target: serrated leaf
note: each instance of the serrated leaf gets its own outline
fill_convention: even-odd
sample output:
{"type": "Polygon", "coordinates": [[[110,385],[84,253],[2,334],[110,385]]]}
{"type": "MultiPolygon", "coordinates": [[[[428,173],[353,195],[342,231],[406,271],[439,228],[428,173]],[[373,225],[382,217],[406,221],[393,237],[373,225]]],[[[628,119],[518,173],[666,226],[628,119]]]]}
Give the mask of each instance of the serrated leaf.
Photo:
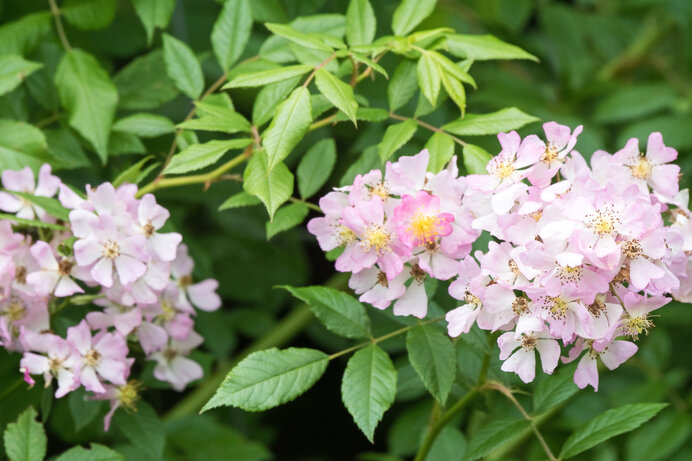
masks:
{"type": "Polygon", "coordinates": [[[372,344],[356,352],[349,360],[343,377],[341,391],[344,404],[358,426],[372,444],[374,440],[374,431],[387,409],[391,406],[395,399],[397,384],[397,372],[388,354],[376,345],[372,344]]]}
{"type": "Polygon", "coordinates": [[[168,76],[172,79],[178,89],[192,99],[197,99],[202,94],[204,87],[204,79],[201,66],[195,55],[188,45],[174,37],[168,34],[163,34],[163,39],[164,59],[168,76]]]}
{"type": "MultiPolygon", "coordinates": [[[[253,105],[252,117],[253,123],[257,126],[261,126],[271,119],[277,106],[286,98],[299,82],[300,77],[294,77],[289,79],[273,83],[266,86],[260,90],[255,99],[253,105]]],[[[313,111],[313,117],[315,117],[314,108],[314,104],[312,101],[313,96],[323,96],[314,94],[311,98],[311,103],[313,111]]]]}
{"type": "Polygon", "coordinates": [[[246,192],[242,191],[230,197],[225,201],[222,204],[219,208],[219,211],[236,208],[257,205],[262,203],[259,198],[246,192]]]}
{"type": "Polygon", "coordinates": [[[169,118],[156,114],[140,113],[125,117],[115,122],[112,128],[113,130],[133,134],[140,137],[157,137],[175,132],[175,126],[169,118]]]}
{"type": "Polygon", "coordinates": [[[160,70],[165,66],[162,49],[157,49],[150,53],[132,60],[114,76],[113,81],[117,87],[120,98],[118,104],[118,108],[129,110],[152,110],[173,99],[179,92],[170,78],[160,70]]]}
{"type": "Polygon", "coordinates": [[[147,43],[151,44],[155,28],[165,29],[169,24],[175,5],[175,0],[131,0],[136,12],[140,19],[145,29],[147,38],[147,43]]]}
{"type": "Polygon", "coordinates": [[[69,124],[93,145],[104,164],[107,158],[109,135],[118,99],[117,91],[107,74],[93,56],[81,50],[73,49],[63,56],[56,71],[55,82],[61,102],[69,115],[69,124]]]}
{"type": "Polygon", "coordinates": [[[454,346],[448,336],[434,326],[415,326],[407,333],[406,346],[411,364],[421,378],[425,386],[438,401],[444,406],[456,375],[456,356],[454,346]]]}
{"type": "Polygon", "coordinates": [[[237,60],[241,55],[249,39],[253,22],[252,13],[249,0],[226,0],[222,10],[213,27],[211,37],[212,46],[217,59],[221,66],[224,70],[230,68],[237,60]]]}
{"type": "Polygon", "coordinates": [[[293,400],[313,386],[325,371],[330,357],[318,350],[306,348],[290,348],[281,350],[273,348],[250,354],[231,370],[212,398],[203,407],[202,412],[221,406],[233,406],[248,411],[263,411],[293,400]]]}
{"type": "Polygon", "coordinates": [[[231,108],[218,107],[205,105],[204,103],[197,103],[198,109],[203,108],[211,108],[214,110],[204,110],[205,114],[197,118],[190,119],[179,124],[178,127],[191,130],[212,131],[230,134],[241,132],[251,132],[251,124],[240,114],[236,112],[231,108]]]}
{"type": "MultiPolygon", "coordinates": [[[[302,16],[297,18],[290,23],[290,26],[297,31],[305,33],[321,33],[330,35],[339,38],[343,37],[345,30],[345,16],[341,14],[319,14],[310,16],[302,16]]],[[[295,58],[290,46],[291,42],[280,36],[276,35],[268,38],[264,43],[260,49],[260,55],[265,58],[277,62],[293,62],[295,58]]]]}
{"type": "Polygon", "coordinates": [[[458,461],[464,459],[464,455],[468,445],[468,443],[463,433],[458,429],[448,424],[442,429],[431,448],[425,461],[458,461]]]}
{"type": "Polygon", "coordinates": [[[455,142],[452,137],[444,133],[437,132],[433,134],[424,147],[429,150],[429,156],[428,171],[436,173],[442,170],[450,161],[454,154],[455,142]]]}
{"type": "Polygon", "coordinates": [[[383,163],[394,153],[411,139],[417,130],[418,126],[415,120],[410,119],[400,123],[389,126],[386,130],[382,140],[378,145],[379,156],[382,163],[383,163]]]}
{"type": "Polygon", "coordinates": [[[313,66],[309,65],[300,64],[296,65],[288,66],[278,68],[243,74],[239,75],[223,86],[222,89],[263,86],[269,84],[286,80],[301,76],[312,70],[313,66]]]}
{"type": "Polygon", "coordinates": [[[62,231],[67,231],[68,229],[66,227],[55,224],[45,222],[41,221],[31,220],[19,218],[14,215],[4,213],[0,213],[0,220],[7,220],[15,223],[19,225],[31,227],[44,228],[62,231]]]}
{"type": "MultiPolygon", "coordinates": [[[[356,119],[371,122],[381,122],[389,118],[389,112],[383,109],[378,108],[364,107],[359,107],[356,113],[356,119]]],[[[344,121],[349,121],[348,117],[342,112],[338,112],[334,120],[335,122],[344,121]]]]}
{"type": "Polygon", "coordinates": [[[304,204],[300,203],[292,203],[279,209],[272,220],[266,223],[266,228],[267,240],[282,232],[289,230],[303,222],[309,211],[308,207],[304,204]]]}
{"type": "Polygon", "coordinates": [[[97,30],[105,28],[111,23],[115,16],[116,10],[116,0],[66,0],[61,6],[60,11],[70,25],[83,30],[97,30]]]}
{"type": "Polygon", "coordinates": [[[538,58],[516,46],[505,42],[492,35],[479,35],[455,34],[447,36],[447,41],[449,52],[459,57],[474,60],[509,59],[526,59],[538,62],[538,58]]]}
{"type": "Polygon", "coordinates": [[[372,6],[368,0],[351,0],[346,12],[346,38],[350,46],[369,44],[373,42],[376,32],[376,18],[372,6]]]}
{"type": "Polygon", "coordinates": [[[533,394],[533,407],[535,415],[545,412],[568,399],[580,390],[574,383],[573,377],[574,371],[571,367],[560,371],[556,375],[547,376],[538,383],[533,394]]]}
{"type": "Polygon", "coordinates": [[[387,71],[380,65],[372,59],[362,54],[354,52],[350,52],[350,56],[357,61],[364,64],[369,67],[370,67],[377,72],[381,74],[388,79],[389,77],[387,71]]]}
{"type": "Polygon", "coordinates": [[[349,294],[327,287],[316,286],[306,287],[281,286],[295,296],[308,304],[315,315],[328,330],[343,337],[354,339],[363,339],[371,337],[372,333],[369,318],[362,304],[349,294]]]}
{"type": "Polygon", "coordinates": [[[262,140],[267,156],[267,170],[270,170],[289,155],[294,147],[300,142],[310,126],[312,119],[309,91],[302,86],[295,89],[287,99],[279,105],[271,123],[263,135],[262,140]]]}
{"type": "Polygon", "coordinates": [[[487,151],[480,147],[472,144],[466,144],[463,149],[463,162],[468,174],[487,174],[486,165],[492,157],[487,151]]]}
{"type": "Polygon", "coordinates": [[[529,422],[524,419],[503,419],[489,423],[473,434],[469,438],[470,442],[466,452],[465,459],[471,461],[485,456],[496,448],[516,437],[529,427],[529,422]]]}
{"type": "Polygon", "coordinates": [[[299,191],[302,198],[307,199],[316,193],[325,183],[329,178],[335,165],[337,156],[336,151],[336,145],[333,139],[327,138],[319,141],[312,146],[303,157],[300,162],[296,171],[299,191]]]}
{"type": "Polygon", "coordinates": [[[417,66],[415,62],[407,59],[400,62],[394,72],[387,88],[388,101],[390,110],[393,112],[407,104],[411,100],[418,90],[417,71],[417,66]]]}
{"type": "Polygon", "coordinates": [[[443,72],[441,76],[442,83],[447,93],[461,111],[462,117],[465,115],[466,101],[466,93],[462,83],[449,74],[443,72]]]}
{"type": "Polygon", "coordinates": [[[395,35],[401,36],[406,35],[413,30],[416,26],[430,15],[434,10],[437,0],[403,0],[396,9],[392,17],[392,29],[395,35]]]}
{"type": "Polygon", "coordinates": [[[62,221],[69,221],[69,211],[57,200],[52,198],[16,191],[5,190],[7,193],[18,196],[31,203],[41,208],[50,215],[62,221]]]}
{"type": "Polygon", "coordinates": [[[323,42],[320,38],[316,37],[313,33],[304,33],[295,29],[289,25],[272,23],[267,23],[266,26],[270,31],[302,47],[324,51],[332,51],[331,47],[323,42]]]}
{"type": "Polygon", "coordinates": [[[221,140],[214,140],[201,144],[194,144],[172,157],[171,161],[165,169],[163,174],[180,174],[201,169],[215,163],[228,151],[232,149],[243,149],[252,143],[252,139],[242,138],[241,139],[221,140]]]}
{"type": "Polygon", "coordinates": [[[4,446],[5,452],[10,461],[42,461],[46,455],[47,439],[42,424],[36,421],[37,413],[32,407],[28,407],[18,418],[16,422],[8,424],[4,433],[4,446]]]}
{"type": "Polygon", "coordinates": [[[418,83],[424,95],[433,106],[436,105],[441,85],[440,72],[436,62],[429,54],[423,54],[420,58],[417,65],[417,71],[418,83]]]}
{"type": "Polygon", "coordinates": [[[457,135],[489,135],[518,129],[528,124],[539,120],[538,118],[527,114],[514,107],[513,107],[486,114],[466,114],[466,116],[443,126],[442,129],[457,135]]]}
{"type": "Polygon", "coordinates": [[[6,55],[0,57],[0,95],[13,91],[16,88],[23,82],[25,78],[43,66],[43,64],[26,60],[22,57],[18,55],[6,55]]]}
{"type": "Polygon", "coordinates": [[[47,143],[44,135],[39,129],[32,125],[23,122],[11,120],[0,120],[0,169],[18,170],[28,166],[36,173],[41,165],[51,159],[47,154],[47,143]]]}
{"type": "Polygon", "coordinates": [[[113,181],[113,185],[116,187],[124,183],[138,184],[148,173],[152,167],[156,166],[160,163],[155,162],[145,167],[154,157],[153,155],[149,155],[129,167],[119,174],[113,181]]]}
{"type": "Polygon", "coordinates": [[[356,113],[358,105],[354,97],[353,90],[351,86],[340,80],[324,69],[321,68],[317,70],[315,77],[316,84],[319,90],[333,105],[346,114],[353,123],[357,126],[356,119],[356,113]]]}
{"type": "Polygon", "coordinates": [[[113,416],[113,427],[117,427],[131,443],[155,459],[160,459],[163,453],[166,438],[163,424],[153,408],[146,402],[140,401],[137,405],[137,412],[118,411],[113,416]]]}
{"type": "Polygon", "coordinates": [[[560,455],[560,459],[567,459],[585,451],[604,441],[616,436],[635,429],[653,417],[669,404],[663,403],[638,403],[625,405],[617,408],[611,409],[597,416],[582,426],[569,437],[563,446],[560,455]]]}
{"type": "Polygon", "coordinates": [[[251,158],[245,170],[244,175],[243,187],[245,191],[258,197],[265,206],[271,219],[278,207],[290,198],[293,192],[294,176],[284,163],[280,162],[270,169],[266,152],[261,151],[254,154],[251,158]]]}
{"type": "Polygon", "coordinates": [[[103,445],[92,443],[89,449],[80,446],[76,446],[63,453],[54,460],[56,461],[124,461],[125,457],[119,453],[103,445]]]}

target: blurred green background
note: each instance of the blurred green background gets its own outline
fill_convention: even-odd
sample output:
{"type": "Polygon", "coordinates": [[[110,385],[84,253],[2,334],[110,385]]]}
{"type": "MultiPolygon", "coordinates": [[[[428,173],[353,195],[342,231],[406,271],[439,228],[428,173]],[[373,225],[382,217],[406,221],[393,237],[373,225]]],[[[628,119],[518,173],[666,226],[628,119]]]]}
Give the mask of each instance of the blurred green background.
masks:
{"type": "MultiPolygon", "coordinates": [[[[511,0],[440,0],[435,11],[419,28],[451,27],[461,33],[490,33],[539,57],[540,63],[525,61],[476,62],[471,69],[479,90],[468,90],[468,112],[483,113],[514,106],[545,121],[553,120],[573,126],[585,125],[576,148],[588,158],[596,148],[614,152],[633,136],[645,143],[650,131],[661,131],[667,144],[679,150],[685,188],[692,177],[692,2],[685,0],[583,0],[567,1],[511,0]]],[[[218,212],[218,206],[241,186],[225,181],[202,193],[198,186],[156,192],[160,201],[171,210],[173,225],[181,231],[197,262],[196,276],[219,278],[225,307],[217,313],[200,313],[197,327],[207,340],[197,358],[209,369],[268,331],[295,303],[274,285],[322,284],[333,276],[333,269],[303,225],[267,241],[265,230],[266,212],[261,206],[218,212]]],[[[640,353],[617,371],[602,373],[600,392],[582,391],[541,422],[548,443],[557,446],[580,424],[611,407],[631,402],[668,401],[672,405],[646,427],[612,440],[576,459],[616,460],[692,459],[691,418],[692,388],[690,384],[692,307],[673,303],[660,311],[651,334],[640,341],[640,353]]],[[[265,443],[278,460],[400,459],[414,453],[417,433],[427,422],[431,403],[405,359],[401,365],[398,401],[386,415],[372,447],[359,432],[340,400],[340,379],[345,361],[331,364],[324,378],[308,393],[292,403],[259,415],[226,408],[214,411],[212,416],[250,439],[265,443]],[[363,452],[389,453],[392,458],[378,458],[363,452]]],[[[90,51],[113,76],[121,97],[118,117],[142,110],[160,113],[179,123],[191,106],[165,76],[158,33],[151,46],[129,0],[103,0],[103,29],[83,30],[66,21],[66,32],[73,46],[90,51]]],[[[64,121],[57,114],[57,96],[50,82],[62,50],[52,29],[27,45],[27,58],[47,64],[18,89],[0,98],[0,117],[39,123],[56,138],[64,121]]],[[[111,179],[148,152],[163,157],[171,144],[168,137],[117,146],[106,168],[77,144],[53,142],[50,146],[71,151],[79,167],[59,174],[75,186],[111,179]]],[[[221,4],[212,0],[178,0],[168,32],[189,44],[203,61],[207,85],[222,75],[211,54],[209,35],[221,4]]],[[[378,143],[386,125],[362,123],[357,131],[347,123],[309,134],[288,160],[290,167],[313,142],[328,135],[336,138],[339,160],[329,185],[338,185],[343,174],[365,149],[378,143]]],[[[346,0],[251,0],[256,25],[244,58],[254,55],[268,34],[260,22],[285,22],[302,15],[345,12],[346,0]]],[[[117,431],[105,436],[96,418],[86,430],[75,432],[70,401],[54,401],[49,424],[49,453],[73,444],[94,440],[117,445],[124,441],[117,431]]],[[[0,0],[0,49],[15,36],[5,25],[29,13],[48,10],[47,0],[0,0]]],[[[22,386],[0,401],[0,430],[30,403],[40,408],[42,389],[27,391],[22,386]]],[[[464,426],[468,434],[487,420],[516,413],[503,399],[489,398],[472,407],[464,426]]],[[[345,345],[314,322],[292,344],[336,351],[345,345]]],[[[144,397],[162,416],[179,401],[181,396],[148,380],[144,397]]],[[[463,376],[472,376],[480,361],[465,341],[459,341],[460,381],[454,392],[463,393],[463,376]]],[[[509,453],[498,453],[499,459],[543,459],[537,441],[527,436],[509,453]]],[[[0,350],[0,394],[16,381],[18,357],[0,350]]],[[[374,0],[379,36],[390,33],[388,26],[396,0],[374,0]]],[[[361,88],[374,106],[386,108],[386,81],[379,77],[361,88]]],[[[208,419],[193,418],[167,424],[169,435],[194,430],[203,435],[208,419]]],[[[202,446],[205,437],[199,436],[196,456],[169,443],[168,453],[180,459],[215,459],[202,446]]],[[[438,127],[458,117],[458,111],[450,103],[424,120],[438,127]]],[[[230,92],[238,111],[250,115],[255,91],[230,92]]],[[[388,316],[370,308],[376,330],[389,331],[394,324],[388,316]]],[[[401,153],[414,154],[426,143],[430,133],[420,131],[401,153]]],[[[492,153],[498,152],[497,140],[491,136],[471,139],[492,153]]],[[[501,373],[496,359],[491,365],[495,378],[517,386],[515,378],[501,373]]],[[[402,338],[384,344],[390,353],[405,350],[402,338]]],[[[522,134],[542,133],[539,122],[522,129],[522,134]]],[[[436,298],[445,307],[451,307],[442,288],[436,298]]],[[[402,111],[413,112],[415,101],[402,111]]],[[[266,459],[265,451],[253,459],[266,459]]],[[[105,406],[92,411],[104,414],[105,406]]],[[[386,57],[381,64],[391,69],[386,57]]]]}

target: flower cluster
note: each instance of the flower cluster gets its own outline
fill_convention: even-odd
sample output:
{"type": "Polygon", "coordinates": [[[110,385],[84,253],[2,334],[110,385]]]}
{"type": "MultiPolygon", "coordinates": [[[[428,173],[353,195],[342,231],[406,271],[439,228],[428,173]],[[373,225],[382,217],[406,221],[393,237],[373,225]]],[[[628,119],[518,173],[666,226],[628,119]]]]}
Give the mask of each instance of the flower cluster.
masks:
{"type": "Polygon", "coordinates": [[[167,382],[176,390],[181,390],[191,381],[202,377],[202,368],[187,355],[203,341],[193,329],[195,308],[207,311],[218,309],[221,304],[215,279],[192,284],[193,263],[179,233],[161,231],[170,214],[149,194],[136,198],[137,186],[127,184],[116,187],[107,182],[95,188],[87,186],[86,195],[80,195],[51,174],[50,165],[42,165],[37,182],[31,169],[2,172],[2,184],[5,192],[0,192],[0,209],[21,218],[14,228],[9,221],[0,221],[0,345],[9,350],[21,352],[20,370],[32,386],[36,375],[43,376],[46,387],[57,380],[56,397],[61,397],[82,386],[97,399],[111,400],[111,410],[106,419],[106,427],[113,412],[120,405],[131,406],[137,397],[138,381],[128,380],[137,355],[155,363],[153,374],[156,379],[167,382]],[[69,326],[64,337],[54,333],[52,321],[59,311],[85,302],[96,306],[74,325],[69,326]]]}
{"type": "Polygon", "coordinates": [[[352,273],[350,286],[362,300],[382,310],[394,301],[394,315],[425,316],[428,304],[422,281],[427,277],[443,280],[455,279],[449,284],[449,294],[462,304],[446,314],[450,337],[468,332],[474,324],[485,330],[502,332],[498,339],[503,370],[517,373],[525,383],[534,380],[537,350],[544,373],[552,374],[561,358],[564,363],[580,359],[573,379],[579,387],[598,386],[597,360],[613,370],[637,352],[636,339],[654,326],[650,313],[668,303],[673,297],[684,302],[692,301],[692,226],[687,190],[679,191],[679,166],[671,164],[678,152],[664,145],[660,132],[650,136],[644,153],[634,138],[613,155],[597,150],[588,163],[574,148],[581,130],[551,122],[544,124],[545,140],[533,134],[523,139],[515,132],[499,134],[501,152],[487,163],[487,173],[458,177],[455,158],[440,174],[426,173],[428,151],[387,164],[384,177],[378,169],[356,178],[353,185],[328,193],[319,203],[326,216],[312,219],[308,225],[323,250],[344,249],[336,261],[336,270],[352,273]],[[472,245],[483,231],[492,237],[487,249],[470,254],[472,245]]]}

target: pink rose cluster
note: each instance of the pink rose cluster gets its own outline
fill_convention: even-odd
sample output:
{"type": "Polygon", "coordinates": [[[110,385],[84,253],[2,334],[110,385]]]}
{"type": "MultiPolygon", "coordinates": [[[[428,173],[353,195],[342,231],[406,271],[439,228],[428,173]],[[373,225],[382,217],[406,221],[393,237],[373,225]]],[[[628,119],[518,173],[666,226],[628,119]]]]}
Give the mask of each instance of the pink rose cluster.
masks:
{"type": "Polygon", "coordinates": [[[312,219],[307,226],[325,252],[342,247],[335,269],[352,273],[349,285],[363,301],[383,310],[394,302],[393,314],[424,317],[428,308],[423,279],[451,280],[448,293],[462,304],[447,313],[448,331],[452,338],[469,331],[474,324],[485,330],[501,333],[498,339],[503,370],[517,373],[525,383],[534,380],[537,350],[543,372],[551,374],[559,363],[579,360],[573,379],[578,386],[598,388],[598,359],[611,371],[637,352],[636,340],[654,326],[650,313],[673,299],[692,303],[692,216],[688,208],[688,190],[679,191],[679,166],[669,163],[677,159],[677,151],[664,145],[661,133],[651,133],[644,153],[634,138],[615,154],[596,151],[589,164],[574,148],[583,127],[574,129],[551,122],[544,124],[545,140],[533,134],[523,139],[515,132],[499,134],[501,152],[487,163],[487,174],[458,176],[455,158],[440,174],[427,173],[428,151],[386,165],[384,178],[378,169],[356,178],[353,184],[329,193],[319,201],[325,216],[312,219]],[[486,251],[471,252],[471,246],[483,232],[492,237],[486,251]]]}
{"type": "Polygon", "coordinates": [[[83,387],[96,399],[110,399],[112,410],[106,418],[106,427],[113,412],[119,405],[131,405],[136,398],[137,382],[129,379],[135,353],[155,363],[153,374],[156,379],[167,382],[176,390],[181,390],[191,381],[202,377],[202,368],[187,355],[202,342],[202,337],[193,330],[195,310],[214,311],[222,303],[216,292],[219,283],[212,279],[192,283],[193,262],[180,234],[161,231],[170,214],[149,194],[136,199],[137,187],[128,183],[116,188],[108,182],[87,190],[83,197],[54,176],[49,165],[42,165],[36,180],[31,169],[1,172],[4,191],[0,193],[0,209],[19,218],[55,225],[47,228],[20,223],[14,228],[9,221],[0,221],[0,343],[5,349],[23,353],[19,368],[28,383],[34,384],[34,375],[43,376],[45,385],[57,382],[56,398],[83,387]],[[52,320],[59,311],[89,302],[97,307],[89,312],[62,337],[53,332],[52,320]],[[69,220],[64,222],[49,214],[48,203],[64,207],[69,220]]]}

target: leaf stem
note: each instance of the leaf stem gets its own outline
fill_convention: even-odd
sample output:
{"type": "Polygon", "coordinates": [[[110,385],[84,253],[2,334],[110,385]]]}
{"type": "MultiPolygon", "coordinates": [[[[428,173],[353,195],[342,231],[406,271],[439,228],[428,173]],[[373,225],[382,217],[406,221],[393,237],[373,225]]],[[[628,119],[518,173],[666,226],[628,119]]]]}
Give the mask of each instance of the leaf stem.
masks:
{"type": "Polygon", "coordinates": [[[23,378],[19,378],[16,380],[6,388],[0,394],[0,401],[1,401],[10,395],[17,389],[21,386],[23,382],[25,382],[23,378]]]}
{"type": "Polygon", "coordinates": [[[303,88],[306,88],[312,80],[316,74],[318,70],[324,67],[325,66],[334,59],[336,58],[336,53],[332,53],[331,55],[315,67],[309,75],[303,84],[303,88]]]}
{"type": "Polygon", "coordinates": [[[446,134],[447,135],[458,144],[462,146],[466,146],[468,144],[466,142],[455,136],[450,134],[439,128],[422,121],[417,118],[406,117],[390,112],[389,117],[393,119],[403,121],[412,120],[416,122],[420,126],[429,130],[433,132],[446,134]]]}
{"type": "Polygon", "coordinates": [[[49,0],[51,12],[53,16],[56,29],[57,33],[62,44],[66,51],[70,52],[72,49],[64,29],[61,18],[61,12],[55,0],[49,0]]]}
{"type": "Polygon", "coordinates": [[[293,197],[289,197],[289,201],[293,203],[300,203],[308,207],[308,208],[321,213],[322,209],[317,205],[302,199],[300,199],[293,197]]]}

